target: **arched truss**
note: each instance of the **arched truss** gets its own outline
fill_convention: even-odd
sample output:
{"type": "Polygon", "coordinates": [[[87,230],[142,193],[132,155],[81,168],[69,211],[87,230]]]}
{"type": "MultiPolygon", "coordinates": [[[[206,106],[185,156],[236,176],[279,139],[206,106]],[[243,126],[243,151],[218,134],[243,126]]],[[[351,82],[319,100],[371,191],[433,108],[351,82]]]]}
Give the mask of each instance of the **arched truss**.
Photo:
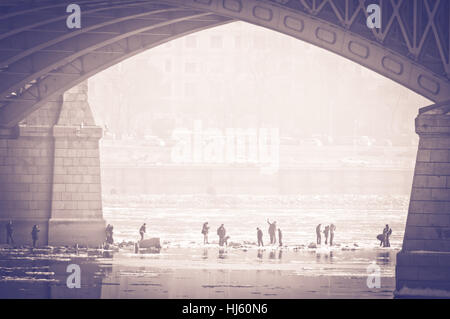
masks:
{"type": "Polygon", "coordinates": [[[450,99],[450,66],[449,62],[450,40],[449,20],[450,12],[450,1],[440,0],[159,0],[84,0],[74,1],[82,7],[82,28],[76,31],[67,29],[65,7],[74,0],[1,0],[0,5],[0,126],[13,127],[27,115],[66,90],[102,70],[140,52],[180,36],[236,20],[242,20],[284,33],[336,53],[375,71],[436,102],[450,99]],[[379,3],[382,8],[383,23],[381,30],[369,29],[366,25],[366,7],[372,3],[379,3]]]}

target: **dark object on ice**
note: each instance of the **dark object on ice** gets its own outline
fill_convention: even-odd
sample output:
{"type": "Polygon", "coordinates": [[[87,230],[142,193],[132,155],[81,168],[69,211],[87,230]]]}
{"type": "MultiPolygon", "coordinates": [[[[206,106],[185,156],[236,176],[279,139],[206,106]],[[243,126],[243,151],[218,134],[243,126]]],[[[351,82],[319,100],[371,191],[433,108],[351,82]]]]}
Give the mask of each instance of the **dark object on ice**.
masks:
{"type": "Polygon", "coordinates": [[[140,227],[139,232],[141,237],[141,241],[145,240],[144,239],[144,235],[146,232],[146,223],[145,223],[140,227]]]}
{"type": "Polygon", "coordinates": [[[135,253],[139,253],[139,244],[137,241],[134,246],[135,253]]]}
{"type": "Polygon", "coordinates": [[[241,248],[244,246],[240,243],[236,242],[232,242],[228,243],[227,241],[229,238],[229,236],[226,236],[225,241],[226,245],[233,248],[241,248]]]}
{"type": "Polygon", "coordinates": [[[160,242],[160,238],[151,238],[149,239],[143,240],[139,242],[139,248],[161,248],[160,242]]]}
{"type": "Polygon", "coordinates": [[[31,236],[32,234],[33,248],[36,247],[36,244],[39,238],[38,239],[38,234],[40,231],[39,227],[37,226],[39,225],[34,225],[32,229],[31,236]]]}
{"type": "Polygon", "coordinates": [[[378,236],[377,234],[377,238],[380,242],[380,248],[383,244],[384,240],[384,236],[383,234],[379,234],[378,236]]]}
{"type": "Polygon", "coordinates": [[[308,246],[308,248],[317,248],[317,245],[314,243],[310,243],[308,246]]]}
{"type": "Polygon", "coordinates": [[[13,225],[12,221],[10,220],[6,225],[6,238],[7,236],[6,243],[9,244],[14,244],[13,236],[12,238],[14,228],[13,225]]]}
{"type": "Polygon", "coordinates": [[[263,233],[261,229],[257,228],[257,236],[258,246],[264,246],[263,243],[263,233]]]}

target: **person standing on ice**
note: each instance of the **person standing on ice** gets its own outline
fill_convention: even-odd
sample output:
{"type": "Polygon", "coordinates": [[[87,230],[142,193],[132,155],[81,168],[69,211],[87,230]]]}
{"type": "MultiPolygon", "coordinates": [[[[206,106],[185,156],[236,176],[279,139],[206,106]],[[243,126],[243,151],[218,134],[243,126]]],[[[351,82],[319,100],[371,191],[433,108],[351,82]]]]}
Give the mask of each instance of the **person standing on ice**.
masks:
{"type": "Polygon", "coordinates": [[[109,224],[108,224],[106,228],[106,243],[108,244],[112,244],[114,243],[113,236],[113,226],[109,224]]]}
{"type": "Polygon", "coordinates": [[[219,245],[222,246],[223,246],[226,233],[226,231],[224,227],[224,224],[220,224],[222,225],[217,229],[217,234],[219,237],[219,245]]]}
{"type": "Polygon", "coordinates": [[[334,233],[336,229],[336,226],[333,224],[331,224],[329,228],[330,236],[330,246],[332,246],[333,245],[334,233]]]}
{"type": "Polygon", "coordinates": [[[282,247],[282,232],[280,228],[278,228],[278,236],[279,246],[282,247]]]}
{"type": "Polygon", "coordinates": [[[327,225],[326,227],[325,225],[325,228],[323,232],[325,237],[325,245],[329,244],[328,243],[328,240],[330,228],[331,227],[327,225]]]}
{"type": "Polygon", "coordinates": [[[269,228],[268,231],[270,238],[270,244],[275,244],[276,242],[276,221],[273,221],[273,223],[270,223],[269,219],[267,219],[267,223],[269,224],[269,228]]]}
{"type": "Polygon", "coordinates": [[[209,230],[208,222],[205,222],[203,225],[201,233],[203,234],[204,238],[204,244],[209,244],[208,240],[208,236],[209,230]]]}
{"type": "Polygon", "coordinates": [[[386,224],[386,226],[383,231],[383,247],[390,247],[390,244],[389,237],[392,233],[392,229],[390,228],[388,224],[386,224]]]}
{"type": "Polygon", "coordinates": [[[6,240],[7,244],[14,244],[14,241],[12,236],[13,234],[13,224],[11,220],[6,224],[6,235],[7,239],[6,240]]]}
{"type": "Polygon", "coordinates": [[[263,233],[261,229],[257,228],[257,234],[258,246],[264,246],[263,243],[263,233]]]}
{"type": "Polygon", "coordinates": [[[144,235],[146,232],[146,223],[145,223],[140,227],[139,232],[141,237],[141,241],[144,240],[144,235]]]}
{"type": "Polygon", "coordinates": [[[316,227],[316,244],[319,245],[321,244],[321,224],[318,224],[316,227]]]}
{"type": "Polygon", "coordinates": [[[40,231],[39,227],[36,225],[34,225],[32,229],[31,236],[32,234],[33,248],[37,247],[36,246],[36,244],[38,240],[38,234],[40,231]]]}

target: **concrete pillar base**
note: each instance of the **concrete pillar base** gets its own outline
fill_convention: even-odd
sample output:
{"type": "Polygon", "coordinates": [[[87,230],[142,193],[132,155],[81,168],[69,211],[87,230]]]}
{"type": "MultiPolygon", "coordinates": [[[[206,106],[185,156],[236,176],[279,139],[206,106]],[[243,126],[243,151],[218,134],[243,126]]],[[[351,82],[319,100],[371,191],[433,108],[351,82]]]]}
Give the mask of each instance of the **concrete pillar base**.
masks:
{"type": "Polygon", "coordinates": [[[80,246],[97,247],[106,241],[105,232],[106,222],[102,219],[57,219],[53,218],[49,220],[48,232],[49,234],[49,246],[73,246],[77,244],[80,246]]]}
{"type": "Polygon", "coordinates": [[[401,251],[397,254],[396,277],[396,287],[395,296],[399,298],[421,297],[442,298],[450,298],[450,252],[412,251],[401,251]]]}

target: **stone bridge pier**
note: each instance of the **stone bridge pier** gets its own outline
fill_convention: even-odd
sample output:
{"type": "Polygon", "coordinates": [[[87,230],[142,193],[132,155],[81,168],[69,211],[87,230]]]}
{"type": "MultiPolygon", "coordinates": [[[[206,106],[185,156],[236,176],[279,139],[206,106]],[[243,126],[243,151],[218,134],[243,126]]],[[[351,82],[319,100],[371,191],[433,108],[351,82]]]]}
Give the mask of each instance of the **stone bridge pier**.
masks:
{"type": "Polygon", "coordinates": [[[397,256],[396,277],[397,295],[450,296],[450,114],[450,101],[420,109],[416,122],[416,131],[420,138],[406,227],[402,249],[397,256]]]}
{"type": "Polygon", "coordinates": [[[87,99],[87,82],[84,82],[32,113],[13,129],[0,129],[0,243],[6,243],[6,232],[5,225],[8,220],[12,220],[14,225],[14,239],[16,244],[31,244],[31,227],[36,223],[41,228],[38,245],[83,245],[96,246],[104,242],[104,222],[102,212],[99,140],[102,136],[102,128],[96,126],[87,99]]]}

